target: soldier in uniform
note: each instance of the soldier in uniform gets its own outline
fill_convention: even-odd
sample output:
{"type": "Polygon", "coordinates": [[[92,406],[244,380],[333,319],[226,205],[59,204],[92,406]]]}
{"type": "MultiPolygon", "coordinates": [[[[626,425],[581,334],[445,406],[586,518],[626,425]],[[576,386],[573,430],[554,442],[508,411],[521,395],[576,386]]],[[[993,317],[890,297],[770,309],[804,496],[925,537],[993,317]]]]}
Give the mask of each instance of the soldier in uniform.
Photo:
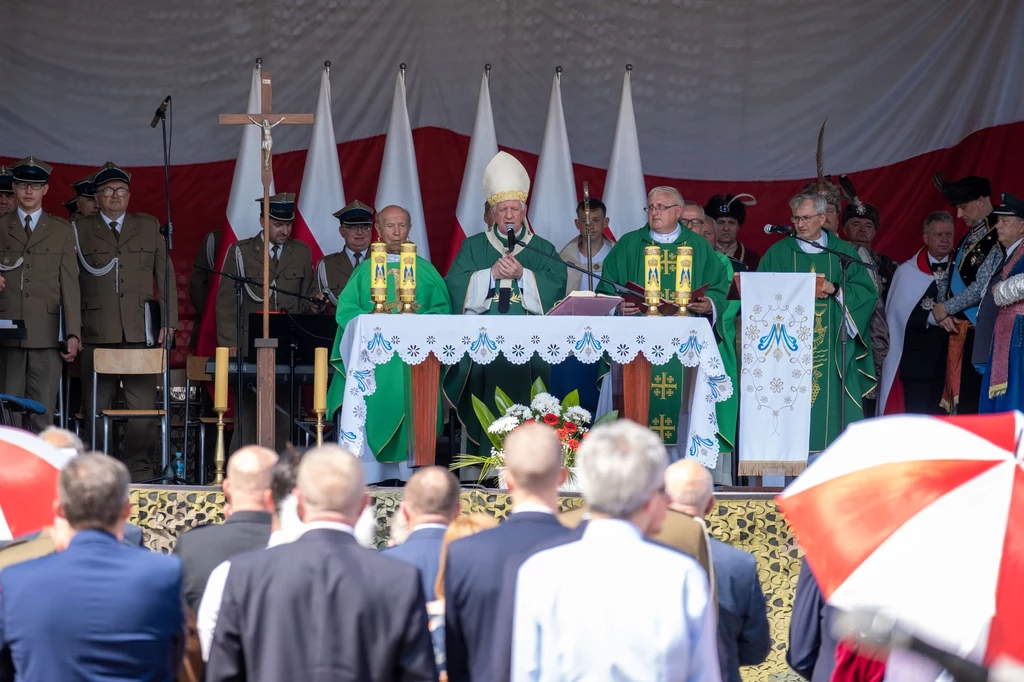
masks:
{"type": "Polygon", "coordinates": [[[95,196],[94,173],[87,176],[71,184],[71,186],[76,192],[76,196],[64,204],[72,214],[71,219],[74,221],[95,215],[99,209],[95,196]],[[70,204],[74,201],[74,210],[72,211],[70,204]]]}
{"type": "Polygon", "coordinates": [[[189,282],[189,298],[195,312],[194,326],[188,346],[195,348],[198,342],[198,335],[208,296],[211,276],[210,270],[217,269],[215,264],[221,237],[221,230],[216,230],[208,233],[204,238],[197,252],[189,282]]]}
{"type": "Polygon", "coordinates": [[[317,290],[322,293],[329,303],[329,310],[332,315],[337,305],[337,298],[347,283],[354,268],[366,258],[372,237],[372,227],[373,209],[356,199],[334,214],[340,223],[339,231],[345,242],[344,248],[339,252],[324,256],[316,266],[317,290]]]}
{"type": "MultiPolygon", "coordinates": [[[[92,405],[91,381],[94,348],[139,349],[163,346],[165,334],[173,334],[178,319],[177,300],[173,267],[168,258],[157,219],[150,215],[126,213],[130,197],[130,174],[109,161],[93,176],[99,212],[76,222],[82,295],[85,350],[82,375],[89,389],[85,390],[86,414],[91,417],[112,406],[119,379],[123,387],[127,409],[151,409],[155,408],[158,377],[154,375],[99,375],[97,383],[97,405],[92,405]],[[169,306],[168,327],[164,328],[163,306],[165,299],[169,306]],[[171,284],[170,296],[165,296],[165,273],[171,284]],[[149,308],[150,328],[145,325],[149,308]],[[154,282],[159,295],[154,297],[154,282]]],[[[153,420],[133,420],[128,422],[125,444],[128,468],[144,477],[152,474],[157,444],[157,423],[153,420]]]]}
{"type": "Polygon", "coordinates": [[[0,363],[4,367],[3,392],[36,400],[44,405],[46,413],[30,417],[31,426],[37,433],[52,424],[63,360],[70,363],[81,350],[81,304],[78,266],[75,260],[75,239],[71,225],[66,221],[42,211],[41,204],[47,191],[51,166],[29,156],[17,162],[12,172],[17,208],[0,220],[0,318],[25,320],[27,339],[1,342],[0,363]],[[63,313],[64,350],[59,348],[63,313]]]}
{"type": "MultiPolygon", "coordinates": [[[[290,238],[295,212],[295,193],[279,193],[270,198],[270,277],[272,285],[305,297],[315,297],[317,293],[312,267],[310,247],[303,242],[290,238]]],[[[243,358],[247,355],[249,347],[249,315],[263,311],[262,286],[250,284],[244,285],[241,323],[242,339],[236,339],[236,311],[235,282],[227,277],[221,277],[216,300],[216,315],[218,346],[238,347],[243,358]]],[[[262,281],[264,250],[262,229],[255,237],[235,242],[228,250],[222,269],[225,273],[262,281]]],[[[232,444],[233,450],[256,441],[256,397],[254,392],[246,390],[243,396],[243,418],[241,427],[240,442],[236,436],[232,444]]],[[[311,301],[270,290],[270,310],[294,313],[308,313],[311,308],[311,301]]],[[[276,429],[276,449],[281,452],[284,448],[291,427],[286,418],[278,411],[276,429]]],[[[261,212],[260,223],[262,228],[265,219],[262,213],[263,198],[259,198],[261,212]]],[[[286,388],[279,392],[279,402],[285,402],[286,388]]]]}
{"type": "Polygon", "coordinates": [[[16,206],[16,201],[13,188],[13,179],[9,169],[0,165],[0,218],[14,210],[16,206]]]}

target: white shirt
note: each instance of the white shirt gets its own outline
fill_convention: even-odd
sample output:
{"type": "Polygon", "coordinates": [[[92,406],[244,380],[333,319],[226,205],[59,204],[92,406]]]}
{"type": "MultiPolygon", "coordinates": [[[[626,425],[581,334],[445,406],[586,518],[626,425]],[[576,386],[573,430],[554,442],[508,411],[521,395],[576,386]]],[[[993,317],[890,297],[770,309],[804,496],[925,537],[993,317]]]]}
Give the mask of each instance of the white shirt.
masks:
{"type": "Polygon", "coordinates": [[[672,233],[664,234],[658,233],[652,228],[649,229],[649,235],[653,241],[662,244],[666,244],[671,243],[679,237],[681,233],[681,227],[677,225],[676,229],[672,233]]]}
{"type": "Polygon", "coordinates": [[[26,213],[19,207],[17,210],[20,223],[24,227],[26,217],[31,217],[30,227],[33,232],[38,224],[42,213],[41,208],[30,214],[26,213]]]}
{"type": "Polygon", "coordinates": [[[123,214],[120,218],[114,219],[110,218],[101,211],[99,215],[108,227],[109,228],[111,227],[111,223],[116,220],[117,226],[113,229],[119,234],[123,226],[124,218],[123,214]]]}
{"type": "Polygon", "coordinates": [[[1006,259],[1008,260],[1011,255],[1022,242],[1024,239],[1019,239],[1006,250],[1006,259]]]}
{"type": "MultiPolygon", "coordinates": [[[[270,259],[279,259],[283,246],[272,243],[270,245],[270,259]]],[[[258,235],[262,243],[263,237],[263,233],[259,231],[258,235]]]]}
{"type": "Polygon", "coordinates": [[[419,530],[426,529],[442,529],[446,530],[448,527],[447,525],[440,523],[423,523],[415,526],[410,532],[415,532],[419,530]]]}
{"type": "Polygon", "coordinates": [[[344,250],[350,261],[354,267],[366,259],[368,249],[364,249],[363,251],[357,252],[346,246],[344,250]],[[361,256],[359,262],[356,261],[356,255],[357,253],[361,256]]]}
{"type": "Polygon", "coordinates": [[[515,504],[511,513],[533,512],[549,514],[553,516],[555,512],[550,508],[540,503],[533,503],[525,502],[527,503],[515,504]]]}
{"type": "Polygon", "coordinates": [[[711,602],[707,578],[697,562],[681,553],[644,541],[637,526],[621,520],[590,520],[581,540],[534,554],[518,571],[515,605],[511,681],[614,680],[625,682],[721,682],[714,609],[711,602]],[[583,572],[565,572],[565,565],[588,567],[583,572]]]}

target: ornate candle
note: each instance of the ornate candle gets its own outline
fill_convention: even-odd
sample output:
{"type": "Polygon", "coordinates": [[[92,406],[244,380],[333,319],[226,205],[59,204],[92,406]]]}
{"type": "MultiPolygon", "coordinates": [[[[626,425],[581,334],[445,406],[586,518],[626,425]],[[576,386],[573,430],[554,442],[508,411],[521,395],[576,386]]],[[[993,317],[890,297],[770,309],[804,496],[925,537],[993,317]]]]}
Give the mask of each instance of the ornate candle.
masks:
{"type": "Polygon", "coordinates": [[[675,287],[676,303],[679,307],[677,315],[687,315],[686,306],[690,303],[692,287],[692,276],[693,248],[688,246],[679,246],[676,250],[676,276],[675,287]]]}
{"type": "Polygon", "coordinates": [[[644,261],[645,301],[648,307],[647,314],[651,316],[660,315],[658,308],[661,298],[661,246],[653,245],[644,248],[644,261]]]}

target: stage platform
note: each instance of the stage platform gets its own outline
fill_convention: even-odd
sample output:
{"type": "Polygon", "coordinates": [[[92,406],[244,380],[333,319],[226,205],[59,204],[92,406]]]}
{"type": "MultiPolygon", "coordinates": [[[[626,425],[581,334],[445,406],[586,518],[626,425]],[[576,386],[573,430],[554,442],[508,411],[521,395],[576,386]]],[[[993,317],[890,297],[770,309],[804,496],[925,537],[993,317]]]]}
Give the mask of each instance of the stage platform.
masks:
{"type": "MultiPolygon", "coordinates": [[[[742,493],[726,492],[717,494],[718,504],[709,519],[710,532],[717,538],[757,555],[761,583],[767,599],[773,645],[767,661],[760,666],[742,669],[745,682],[777,682],[801,679],[785,664],[785,653],[794,591],[799,572],[800,552],[785,522],[775,507],[774,493],[742,493]]],[[[167,553],[172,550],[177,535],[198,524],[223,521],[223,495],[219,488],[186,486],[132,486],[131,497],[135,505],[131,521],[143,527],[145,544],[151,549],[167,553]]],[[[471,511],[481,511],[503,519],[510,510],[510,499],[504,490],[466,489],[462,495],[464,508],[471,511]]],[[[390,521],[402,497],[402,488],[371,488],[377,515],[377,542],[380,547],[388,540],[390,521]]],[[[579,507],[584,503],[578,495],[568,494],[559,500],[563,510],[579,507]]],[[[578,567],[566,567],[570,572],[578,567]]]]}

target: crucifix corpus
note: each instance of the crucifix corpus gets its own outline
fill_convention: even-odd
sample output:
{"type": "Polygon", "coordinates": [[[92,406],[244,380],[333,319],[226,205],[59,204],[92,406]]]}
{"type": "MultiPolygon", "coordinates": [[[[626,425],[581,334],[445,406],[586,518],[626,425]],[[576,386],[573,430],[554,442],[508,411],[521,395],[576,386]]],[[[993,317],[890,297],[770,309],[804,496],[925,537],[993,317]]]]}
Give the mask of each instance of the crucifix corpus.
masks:
{"type": "MultiPolygon", "coordinates": [[[[261,128],[261,176],[264,193],[263,204],[264,228],[263,281],[263,337],[254,341],[257,349],[257,444],[275,450],[275,430],[276,339],[269,339],[269,320],[270,306],[269,239],[270,211],[269,207],[270,187],[273,179],[272,160],[272,128],[282,124],[288,125],[313,124],[315,117],[311,114],[284,114],[272,112],[272,85],[271,74],[262,70],[262,60],[257,58],[256,63],[261,78],[261,111],[242,114],[219,114],[219,124],[256,125],[261,128]]],[[[242,357],[236,359],[241,367],[242,357]]]]}

